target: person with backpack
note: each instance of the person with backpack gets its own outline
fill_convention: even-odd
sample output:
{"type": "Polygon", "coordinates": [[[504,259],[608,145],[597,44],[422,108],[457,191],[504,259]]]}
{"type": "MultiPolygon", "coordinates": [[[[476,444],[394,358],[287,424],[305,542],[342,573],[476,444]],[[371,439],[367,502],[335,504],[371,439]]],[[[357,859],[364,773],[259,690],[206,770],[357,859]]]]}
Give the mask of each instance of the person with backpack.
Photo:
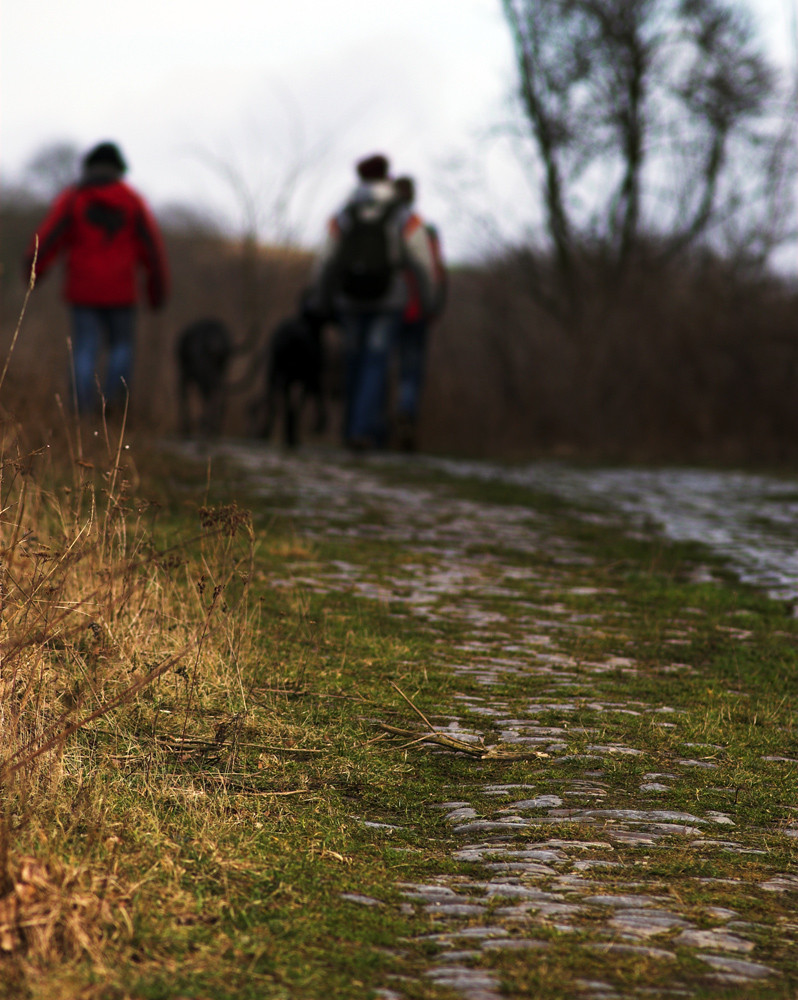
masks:
{"type": "Polygon", "coordinates": [[[396,194],[412,215],[408,224],[421,229],[428,241],[433,263],[433,282],[432,293],[426,309],[419,293],[414,274],[407,273],[408,296],[397,341],[398,368],[397,417],[397,438],[400,449],[411,451],[416,449],[419,408],[425,370],[428,338],[430,325],[439,319],[444,309],[447,289],[447,277],[438,231],[434,226],[424,221],[412,210],[415,199],[415,184],[412,178],[405,176],[396,179],[394,183],[396,194]]]}
{"type": "Polygon", "coordinates": [[[64,297],[71,310],[74,399],[78,412],[83,415],[99,408],[96,384],[101,343],[106,346],[107,354],[103,396],[109,410],[124,406],[130,384],[134,357],[135,307],[138,296],[138,271],[144,271],[148,301],[154,311],[162,307],[168,296],[169,274],[163,242],[157,224],[142,197],[121,179],[128,167],[117,144],[103,141],[84,155],[80,180],[59,194],[31,242],[24,259],[23,278],[27,282],[35,265],[35,279],[41,281],[59,256],[65,257],[64,297]]]}
{"type": "Polygon", "coordinates": [[[387,397],[390,358],[408,296],[407,274],[412,274],[425,309],[429,308],[433,285],[434,264],[428,240],[399,197],[390,179],[388,158],[377,154],[361,160],[356,166],[359,183],[349,200],[329,223],[327,242],[317,264],[317,285],[322,311],[336,313],[344,333],[346,373],[343,442],[354,450],[385,447],[388,438],[387,397]]]}

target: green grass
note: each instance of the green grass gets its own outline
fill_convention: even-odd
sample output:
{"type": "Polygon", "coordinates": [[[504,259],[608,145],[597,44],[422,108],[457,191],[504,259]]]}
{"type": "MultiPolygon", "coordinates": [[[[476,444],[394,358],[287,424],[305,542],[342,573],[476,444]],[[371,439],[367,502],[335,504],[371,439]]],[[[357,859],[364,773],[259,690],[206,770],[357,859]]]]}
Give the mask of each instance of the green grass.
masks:
{"type": "MultiPolygon", "coordinates": [[[[203,657],[160,679],[134,701],[78,731],[54,762],[53,795],[35,792],[35,809],[21,826],[6,816],[9,853],[60,860],[84,872],[114,873],[113,912],[96,954],[39,958],[18,950],[0,958],[0,996],[130,998],[367,998],[378,988],[393,987],[409,998],[452,995],[423,978],[437,945],[417,940],[443,926],[420,907],[407,907],[396,882],[427,882],[440,875],[484,877],[481,868],[451,859],[458,843],[435,803],[460,798],[495,806],[480,790],[486,783],[531,783],[538,793],[556,794],[586,770],[583,762],[480,760],[436,753],[385,735],[379,722],[415,729],[420,722],[392,684],[398,685],[431,720],[455,714],[477,730],[485,726],[454,694],[494,698],[517,708],[561,694],[584,699],[575,712],[544,711],[534,721],[563,728],[569,755],[606,742],[643,749],[644,756],[603,758],[603,808],[627,807],[646,772],[672,772],[681,757],[717,764],[716,769],[684,768],[672,794],[647,808],[724,812],[736,825],[716,832],[764,854],[698,851],[676,836],[656,850],[643,846],[610,852],[623,869],[593,869],[589,877],[611,890],[618,881],[635,881],[699,916],[708,898],[754,923],[755,959],[782,973],[760,986],[710,983],[691,949],[679,949],[675,964],[587,949],[595,918],[587,913],[569,935],[551,925],[526,932],[550,945],[538,953],[495,952],[484,959],[516,997],[574,997],[576,979],[599,979],[627,989],[665,990],[675,979],[690,982],[693,997],[790,997],[795,995],[795,893],[760,892],[756,884],[795,865],[797,842],[777,833],[795,814],[796,764],[762,761],[762,756],[797,756],[794,711],[798,628],[787,607],[738,584],[701,547],[630,540],[615,528],[585,522],[558,502],[518,488],[407,472],[437,495],[528,508],[590,563],[561,564],[544,551],[529,556],[475,544],[488,576],[505,564],[535,571],[480,605],[503,616],[500,632],[521,642],[529,630],[518,610],[532,604],[548,622],[579,612],[583,628],[556,632],[556,649],[574,658],[573,681],[552,690],[544,677],[508,675],[490,692],[467,675],[455,677],[449,664],[479,661],[485,652],[463,647],[471,626],[452,617],[431,623],[407,614],[402,601],[363,599],[344,585],[320,594],[300,579],[326,576],[337,559],[355,565],[360,578],[390,587],[408,564],[433,566],[438,558],[378,538],[308,537],[291,504],[266,511],[233,467],[217,468],[208,489],[203,469],[175,462],[151,475],[142,491],[161,504],[151,542],[159,553],[188,538],[168,571],[186,606],[209,618],[203,657]],[[251,565],[244,535],[201,540],[196,511],[232,503],[252,511],[255,544],[251,565]],[[607,702],[666,704],[674,713],[633,715],[591,708],[598,697],[607,702]],[[712,564],[724,582],[693,585],[690,572],[698,564],[712,564]],[[595,675],[590,664],[612,655],[635,663],[595,675]],[[346,892],[373,896],[383,905],[371,908],[341,899],[346,892]],[[700,879],[728,879],[709,889],[700,879]],[[399,829],[365,827],[364,819],[399,829]],[[676,661],[693,669],[662,670],[676,661]]],[[[564,820],[559,825],[525,829],[518,844],[564,836],[595,840],[601,828],[564,820]]],[[[406,471],[394,466],[380,471],[385,481],[401,481],[406,471]]],[[[381,526],[386,514],[375,505],[365,520],[381,526]]],[[[444,593],[432,608],[453,602],[444,593]]]]}

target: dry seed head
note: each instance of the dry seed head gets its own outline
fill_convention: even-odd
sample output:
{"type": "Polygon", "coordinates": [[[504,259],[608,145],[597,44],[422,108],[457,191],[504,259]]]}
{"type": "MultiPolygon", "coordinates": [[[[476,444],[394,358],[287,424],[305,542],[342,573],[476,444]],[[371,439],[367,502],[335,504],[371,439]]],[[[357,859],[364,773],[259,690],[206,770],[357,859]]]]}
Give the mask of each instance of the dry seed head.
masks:
{"type": "Polygon", "coordinates": [[[203,507],[199,509],[200,522],[203,528],[213,528],[217,527],[226,535],[232,537],[242,528],[251,533],[252,528],[251,515],[249,511],[239,508],[236,503],[214,507],[203,507]]]}

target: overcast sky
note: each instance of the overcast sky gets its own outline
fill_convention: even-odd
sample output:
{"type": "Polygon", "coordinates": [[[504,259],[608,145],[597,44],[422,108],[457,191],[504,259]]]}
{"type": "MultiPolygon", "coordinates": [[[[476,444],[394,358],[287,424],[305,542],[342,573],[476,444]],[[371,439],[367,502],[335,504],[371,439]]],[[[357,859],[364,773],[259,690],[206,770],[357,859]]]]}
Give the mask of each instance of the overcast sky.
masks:
{"type": "MultiPolygon", "coordinates": [[[[83,149],[104,138],[117,139],[131,164],[130,181],[158,207],[170,202],[203,205],[234,224],[240,219],[241,203],[223,172],[232,171],[256,201],[267,230],[292,177],[299,176],[288,219],[302,243],[318,242],[325,216],[351,187],[353,161],[377,149],[390,154],[395,171],[417,176],[421,209],[441,225],[451,256],[468,255],[491,228],[510,235],[534,217],[534,202],[505,146],[489,132],[507,116],[506,99],[513,82],[512,49],[498,0],[349,0],[134,0],[3,0],[0,40],[0,174],[6,183],[15,181],[34,152],[56,140],[72,140],[83,149]],[[471,187],[483,175],[484,186],[471,187]]],[[[795,0],[748,0],[761,22],[762,37],[774,58],[784,66],[794,64],[795,0]]]]}

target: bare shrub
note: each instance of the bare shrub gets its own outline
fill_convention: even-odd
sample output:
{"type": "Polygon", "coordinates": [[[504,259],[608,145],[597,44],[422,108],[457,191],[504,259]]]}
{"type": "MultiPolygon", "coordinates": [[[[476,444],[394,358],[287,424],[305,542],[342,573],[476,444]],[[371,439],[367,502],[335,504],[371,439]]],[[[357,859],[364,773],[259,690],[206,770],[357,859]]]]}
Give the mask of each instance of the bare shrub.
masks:
{"type": "MultiPolygon", "coordinates": [[[[576,345],[529,294],[526,279],[529,251],[517,251],[479,270],[454,273],[450,310],[433,335],[424,410],[423,443],[430,449],[493,456],[577,455],[621,459],[713,460],[762,463],[793,460],[798,452],[793,429],[798,426],[796,325],[798,294],[788,283],[755,270],[747,274],[736,265],[709,253],[697,253],[685,261],[652,264],[642,256],[626,284],[625,294],[608,309],[600,288],[583,297],[584,337],[576,345]]],[[[592,267],[593,284],[601,285],[601,260],[592,267]]]]}

